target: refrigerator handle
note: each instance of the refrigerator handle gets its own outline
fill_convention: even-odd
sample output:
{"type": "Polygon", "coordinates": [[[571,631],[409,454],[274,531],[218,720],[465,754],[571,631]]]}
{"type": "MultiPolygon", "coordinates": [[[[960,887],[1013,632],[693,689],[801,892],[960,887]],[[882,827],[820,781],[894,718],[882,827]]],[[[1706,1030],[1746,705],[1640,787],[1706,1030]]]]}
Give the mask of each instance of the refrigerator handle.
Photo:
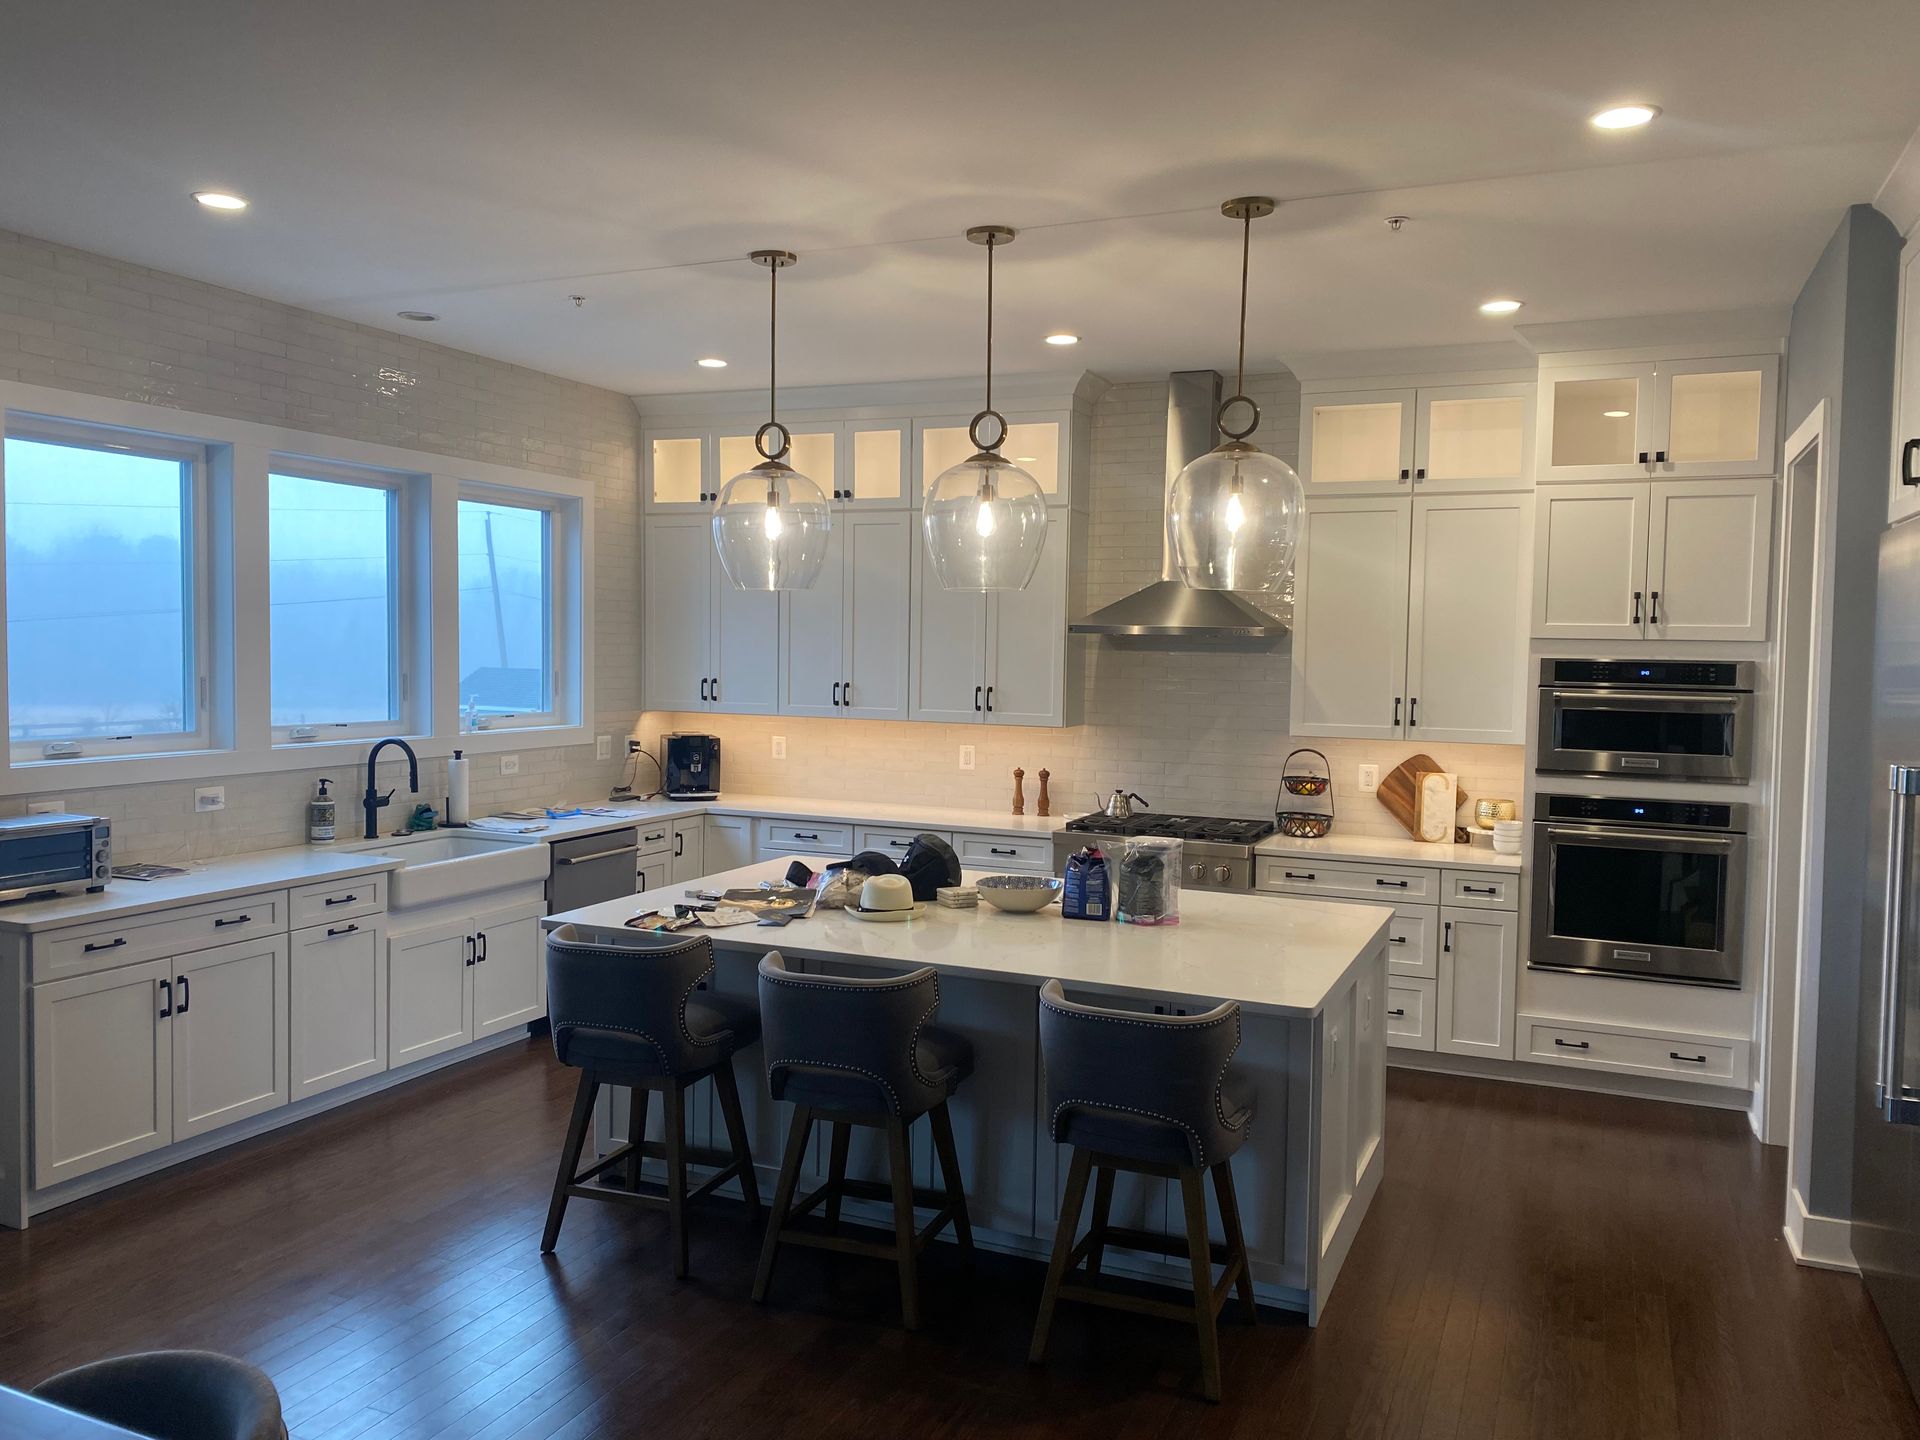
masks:
{"type": "Polygon", "coordinates": [[[1920,1124],[1920,1103],[1906,1096],[1902,1066],[1905,1039],[1902,948],[1907,923],[1906,900],[1912,838],[1911,812],[1913,798],[1920,793],[1920,767],[1893,765],[1889,774],[1890,802],[1887,887],[1883,910],[1883,944],[1881,962],[1881,1007],[1875,1103],[1888,1123],[1920,1124]]]}

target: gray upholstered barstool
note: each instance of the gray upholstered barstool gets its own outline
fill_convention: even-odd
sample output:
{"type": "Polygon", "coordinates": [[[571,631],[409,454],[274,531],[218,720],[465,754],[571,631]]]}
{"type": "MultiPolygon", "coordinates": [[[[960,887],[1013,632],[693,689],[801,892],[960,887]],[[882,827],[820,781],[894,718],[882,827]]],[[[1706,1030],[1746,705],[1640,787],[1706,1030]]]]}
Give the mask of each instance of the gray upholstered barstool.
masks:
{"type": "Polygon", "coordinates": [[[759,1216],[758,1190],[733,1067],[733,1055],[758,1039],[761,1023],[752,1003],[703,990],[715,966],[711,938],[666,939],[639,934],[605,941],[585,941],[572,926],[556,929],[548,938],[548,1010],[556,1054],[561,1063],[582,1070],[542,1240],[542,1252],[554,1250],[569,1196],[667,1209],[676,1277],[688,1274],[685,1207],[737,1175],[751,1220],[759,1216]],[[630,1086],[633,1098],[628,1143],[581,1173],[578,1167],[598,1091],[602,1085],[630,1086]],[[730,1152],[689,1147],[685,1137],[685,1091],[711,1076],[730,1140],[730,1152]],[[667,1171],[663,1195],[640,1189],[641,1158],[663,1159],[667,1171]],[[656,1091],[663,1097],[663,1141],[644,1140],[649,1097],[656,1091]],[[716,1165],[718,1170],[689,1195],[687,1164],[716,1165]],[[586,1183],[617,1166],[625,1166],[624,1189],[586,1183]]]}
{"type": "Polygon", "coordinates": [[[1221,1394],[1217,1315],[1236,1284],[1244,1318],[1254,1320],[1254,1298],[1229,1161],[1245,1138],[1256,1108],[1253,1087],[1228,1064],[1240,1042],[1240,1009],[1231,1001],[1197,1016],[1160,1015],[1100,1008],[1068,1000],[1058,980],[1050,980],[1040,991],[1039,1029],[1046,1074],[1046,1109],[1054,1141],[1074,1148],[1050,1265],[1030,1352],[1033,1363],[1043,1359],[1056,1304],[1065,1299],[1193,1322],[1200,1341],[1202,1391],[1215,1402],[1221,1394]],[[1178,1180],[1185,1218],[1185,1236],[1161,1235],[1114,1227],[1109,1222],[1114,1176],[1118,1170],[1178,1180]],[[1108,1246],[1189,1258],[1192,1297],[1180,1303],[1115,1292],[1098,1286],[1103,1253],[1108,1246]],[[1226,1243],[1215,1246],[1209,1239],[1204,1179],[1211,1171],[1226,1243]],[[1090,1171],[1097,1172],[1093,1217],[1086,1237],[1075,1240],[1090,1171]],[[1211,1268],[1217,1259],[1225,1266],[1216,1284],[1211,1268]],[[1084,1259],[1085,1281],[1070,1278],[1084,1259]]]}
{"type": "Polygon", "coordinates": [[[256,1367],[229,1356],[207,1351],[156,1351],[105,1359],[62,1372],[33,1387],[35,1397],[134,1433],[162,1440],[288,1440],[279,1397],[270,1379],[256,1367]]]}
{"type": "Polygon", "coordinates": [[[795,1106],[753,1294],[754,1301],[765,1301],[780,1244],[791,1243],[894,1260],[898,1268],[904,1325],[911,1330],[918,1326],[917,1255],[922,1246],[950,1221],[969,1260],[972,1240],[947,1100],[973,1069],[973,1047],[964,1037],[931,1024],[939,1003],[937,971],[927,968],[903,975],[864,978],[796,973],[773,951],[759,965],[759,993],[766,1038],[765,1056],[771,1095],[795,1106]],[[889,1245],[839,1235],[840,1202],[847,1197],[892,1201],[894,1235],[889,1245]],[[853,1126],[877,1127],[887,1136],[890,1181],[884,1185],[845,1177],[850,1133],[853,1126]],[[907,1130],[920,1115],[927,1115],[944,1182],[943,1192],[916,1192],[912,1185],[907,1130]],[[814,1120],[831,1125],[827,1182],[796,1205],[793,1196],[814,1120]],[[825,1203],[825,1232],[798,1228],[795,1222],[825,1203]],[[915,1204],[937,1210],[925,1230],[915,1233],[915,1204]]]}

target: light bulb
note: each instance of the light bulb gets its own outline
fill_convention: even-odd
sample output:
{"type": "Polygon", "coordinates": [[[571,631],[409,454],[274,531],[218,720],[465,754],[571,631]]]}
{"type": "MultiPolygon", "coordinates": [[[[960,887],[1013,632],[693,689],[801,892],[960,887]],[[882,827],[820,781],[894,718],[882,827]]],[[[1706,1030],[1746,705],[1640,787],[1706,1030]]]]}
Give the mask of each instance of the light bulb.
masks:
{"type": "Polygon", "coordinates": [[[769,504],[766,509],[764,524],[765,532],[768,539],[776,539],[783,531],[783,522],[779,510],[775,505],[769,504]]]}
{"type": "Polygon", "coordinates": [[[1240,492],[1238,488],[1229,495],[1225,508],[1224,522],[1230,534],[1237,534],[1244,522],[1245,515],[1240,492]]]}
{"type": "Polygon", "coordinates": [[[978,535],[984,538],[992,535],[996,526],[991,505],[983,499],[977,508],[974,527],[978,535]]]}

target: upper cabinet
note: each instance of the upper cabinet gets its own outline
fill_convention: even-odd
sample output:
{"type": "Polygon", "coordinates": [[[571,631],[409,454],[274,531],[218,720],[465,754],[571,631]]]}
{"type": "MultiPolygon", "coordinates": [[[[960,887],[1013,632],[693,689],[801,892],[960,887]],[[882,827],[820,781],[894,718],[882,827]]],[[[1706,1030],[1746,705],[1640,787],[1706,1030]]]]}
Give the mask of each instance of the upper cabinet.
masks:
{"type": "Polygon", "coordinates": [[[1777,354],[1542,368],[1538,390],[1541,481],[1574,482],[1643,479],[1747,478],[1775,474],[1780,362],[1777,354]]]}
{"type": "MultiPolygon", "coordinates": [[[[854,421],[792,422],[788,463],[819,485],[835,504],[864,508],[902,508],[912,503],[908,447],[914,422],[903,418],[854,421]]],[[[648,512],[695,512],[709,510],[725,482],[762,461],[753,441],[759,425],[742,424],[727,427],[647,429],[643,451],[643,492],[648,512]]]]}
{"type": "Polygon", "coordinates": [[[840,518],[829,533],[829,549],[822,575],[811,588],[781,595],[780,714],[903,720],[908,716],[908,659],[912,549],[919,531],[911,512],[896,512],[852,513],[840,518]]]}
{"type": "MultiPolygon", "coordinates": [[[[1008,431],[998,453],[1031,474],[1052,506],[1073,503],[1070,483],[1072,430],[1071,417],[1063,414],[1008,412],[1008,431]]],[[[917,471],[913,502],[916,506],[940,474],[976,453],[968,431],[972,416],[954,415],[920,419],[915,425],[917,471]]]]}
{"type": "Polygon", "coordinates": [[[1890,479],[1888,518],[1890,525],[1920,512],[1920,263],[1920,245],[1909,244],[1903,261],[1898,314],[1894,408],[1893,464],[1890,479]]]}
{"type": "Polygon", "coordinates": [[[1315,496],[1469,492],[1527,488],[1533,481],[1534,386],[1530,381],[1318,392],[1304,395],[1300,469],[1308,493],[1315,496]]]}
{"type": "Polygon", "coordinates": [[[728,580],[714,550],[710,523],[704,515],[658,517],[648,525],[645,538],[644,573],[643,695],[649,709],[764,714],[777,713],[779,687],[779,594],[737,590],[728,580]]]}

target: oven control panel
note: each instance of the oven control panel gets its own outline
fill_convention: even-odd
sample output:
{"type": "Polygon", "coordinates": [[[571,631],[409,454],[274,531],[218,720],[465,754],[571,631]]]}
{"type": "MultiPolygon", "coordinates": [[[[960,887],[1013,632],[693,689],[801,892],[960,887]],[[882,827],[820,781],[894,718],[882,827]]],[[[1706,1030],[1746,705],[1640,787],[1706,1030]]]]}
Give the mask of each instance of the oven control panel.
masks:
{"type": "Polygon", "coordinates": [[[1538,795],[1536,818],[1543,820],[1574,820],[1604,823],[1745,833],[1745,806],[1737,804],[1606,796],[1538,795]]]}
{"type": "Polygon", "coordinates": [[[1744,690],[1752,688],[1751,662],[1644,660],[1543,659],[1541,685],[1613,687],[1664,689],[1670,688],[1744,690]]]}

